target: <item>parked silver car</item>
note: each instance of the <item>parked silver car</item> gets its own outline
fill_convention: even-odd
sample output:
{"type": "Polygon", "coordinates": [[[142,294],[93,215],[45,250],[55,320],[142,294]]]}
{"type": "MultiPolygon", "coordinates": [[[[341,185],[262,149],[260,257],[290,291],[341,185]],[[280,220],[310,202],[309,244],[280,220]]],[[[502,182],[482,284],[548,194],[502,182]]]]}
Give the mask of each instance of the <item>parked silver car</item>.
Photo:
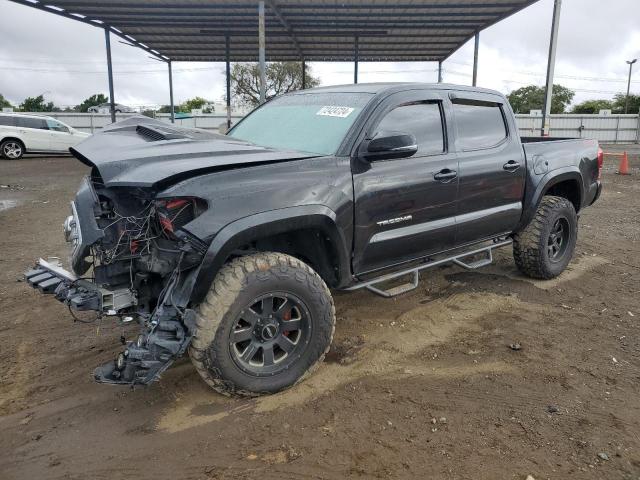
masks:
{"type": "MultiPolygon", "coordinates": [[[[110,113],[110,103],[106,102],[96,106],[89,107],[87,111],[90,113],[110,113]]],[[[120,104],[115,103],[115,113],[136,113],[136,110],[130,107],[120,104]]]]}

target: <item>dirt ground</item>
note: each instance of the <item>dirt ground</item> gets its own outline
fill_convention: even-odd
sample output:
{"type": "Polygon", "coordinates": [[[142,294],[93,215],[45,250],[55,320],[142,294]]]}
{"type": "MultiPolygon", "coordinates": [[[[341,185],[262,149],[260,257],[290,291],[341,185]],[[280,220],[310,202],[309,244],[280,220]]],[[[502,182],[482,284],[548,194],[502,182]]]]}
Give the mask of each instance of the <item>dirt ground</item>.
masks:
{"type": "Polygon", "coordinates": [[[182,359],[153,386],[133,389],[94,384],[91,371],[119,351],[122,328],[105,321],[99,325],[74,324],[67,310],[52,298],[44,297],[21,282],[21,274],[38,256],[67,256],[60,226],[85,168],[71,158],[37,158],[0,162],[0,437],[0,479],[105,479],[398,478],[541,479],[639,479],[640,473],[640,147],[633,148],[631,176],[615,176],[617,158],[607,158],[601,201],[581,215],[577,252],[569,270],[556,280],[536,283],[516,272],[509,248],[498,252],[494,266],[472,272],[449,266],[424,273],[418,290],[390,301],[362,291],[351,294],[335,292],[338,319],[333,349],[320,369],[305,382],[281,394],[252,400],[224,398],[214,393],[200,380],[188,359],[182,359]],[[519,342],[521,350],[508,347],[519,342]]]}

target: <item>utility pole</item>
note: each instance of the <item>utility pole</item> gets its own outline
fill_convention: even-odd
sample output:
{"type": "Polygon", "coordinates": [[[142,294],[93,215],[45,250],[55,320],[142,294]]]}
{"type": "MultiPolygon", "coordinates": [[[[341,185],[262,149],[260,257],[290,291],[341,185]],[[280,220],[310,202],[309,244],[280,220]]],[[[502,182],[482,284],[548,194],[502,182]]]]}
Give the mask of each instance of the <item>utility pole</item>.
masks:
{"type": "Polygon", "coordinates": [[[474,56],[473,63],[472,86],[476,87],[477,83],[478,61],[479,41],[479,32],[476,32],[474,40],[474,56]]]}
{"type": "Polygon", "coordinates": [[[628,107],[630,92],[630,87],[632,71],[632,67],[634,63],[636,63],[637,59],[634,59],[630,61],[626,61],[627,64],[629,64],[629,73],[627,90],[625,102],[625,108],[624,113],[627,114],[628,112],[628,107]]]}
{"type": "Polygon", "coordinates": [[[115,123],[116,119],[115,106],[114,91],[113,78],[112,59],[111,55],[110,32],[108,27],[104,28],[105,37],[107,60],[108,75],[109,95],[110,112],[111,122],[115,123]]]}
{"type": "Polygon", "coordinates": [[[260,79],[259,86],[259,103],[262,104],[266,102],[266,81],[265,36],[265,2],[260,0],[259,5],[259,75],[260,79]]]}
{"type": "Polygon", "coordinates": [[[558,34],[560,15],[562,0],[554,0],[554,5],[550,38],[548,60],[545,93],[541,131],[541,136],[548,135],[550,127],[549,122],[552,100],[553,83],[558,34]]]}

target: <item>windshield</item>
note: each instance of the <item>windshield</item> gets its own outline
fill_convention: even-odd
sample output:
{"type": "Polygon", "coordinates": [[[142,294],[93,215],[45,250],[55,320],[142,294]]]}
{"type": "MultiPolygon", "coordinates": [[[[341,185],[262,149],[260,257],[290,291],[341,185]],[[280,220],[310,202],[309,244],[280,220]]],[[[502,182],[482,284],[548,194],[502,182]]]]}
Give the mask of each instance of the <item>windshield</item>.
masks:
{"type": "Polygon", "coordinates": [[[262,146],[274,148],[300,151],[323,155],[335,154],[349,129],[363,108],[372,97],[369,93],[310,93],[284,96],[272,100],[250,114],[229,132],[229,136],[262,146]]]}

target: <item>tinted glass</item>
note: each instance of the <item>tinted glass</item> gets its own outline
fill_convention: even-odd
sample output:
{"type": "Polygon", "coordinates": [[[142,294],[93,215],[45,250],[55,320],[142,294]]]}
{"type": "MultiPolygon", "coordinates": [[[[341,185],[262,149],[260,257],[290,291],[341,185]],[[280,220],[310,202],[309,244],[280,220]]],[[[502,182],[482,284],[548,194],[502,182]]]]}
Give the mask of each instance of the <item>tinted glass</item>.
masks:
{"type": "Polygon", "coordinates": [[[46,123],[49,130],[50,130],[62,132],[67,132],[68,134],[69,130],[68,127],[55,120],[46,119],[46,123]]]}
{"type": "Polygon", "coordinates": [[[48,128],[45,119],[34,118],[24,117],[16,117],[18,127],[38,129],[42,129],[47,130],[48,128]]]}
{"type": "Polygon", "coordinates": [[[15,126],[15,117],[10,116],[0,115],[0,126],[15,126]]]}
{"type": "Polygon", "coordinates": [[[458,135],[458,147],[464,150],[470,150],[488,148],[496,145],[506,138],[507,134],[506,127],[500,106],[492,104],[476,104],[454,103],[453,106],[458,135]]]}
{"type": "Polygon", "coordinates": [[[322,155],[328,155],[336,153],[347,132],[364,107],[372,97],[372,94],[358,93],[310,93],[284,96],[272,100],[260,108],[254,111],[229,132],[229,136],[262,146],[283,149],[294,150],[322,155]]]}
{"type": "Polygon", "coordinates": [[[409,133],[413,134],[416,138],[418,146],[418,155],[441,153],[444,151],[444,143],[443,126],[440,107],[438,103],[412,103],[397,107],[388,113],[382,120],[377,127],[377,131],[383,131],[409,133]]]}

